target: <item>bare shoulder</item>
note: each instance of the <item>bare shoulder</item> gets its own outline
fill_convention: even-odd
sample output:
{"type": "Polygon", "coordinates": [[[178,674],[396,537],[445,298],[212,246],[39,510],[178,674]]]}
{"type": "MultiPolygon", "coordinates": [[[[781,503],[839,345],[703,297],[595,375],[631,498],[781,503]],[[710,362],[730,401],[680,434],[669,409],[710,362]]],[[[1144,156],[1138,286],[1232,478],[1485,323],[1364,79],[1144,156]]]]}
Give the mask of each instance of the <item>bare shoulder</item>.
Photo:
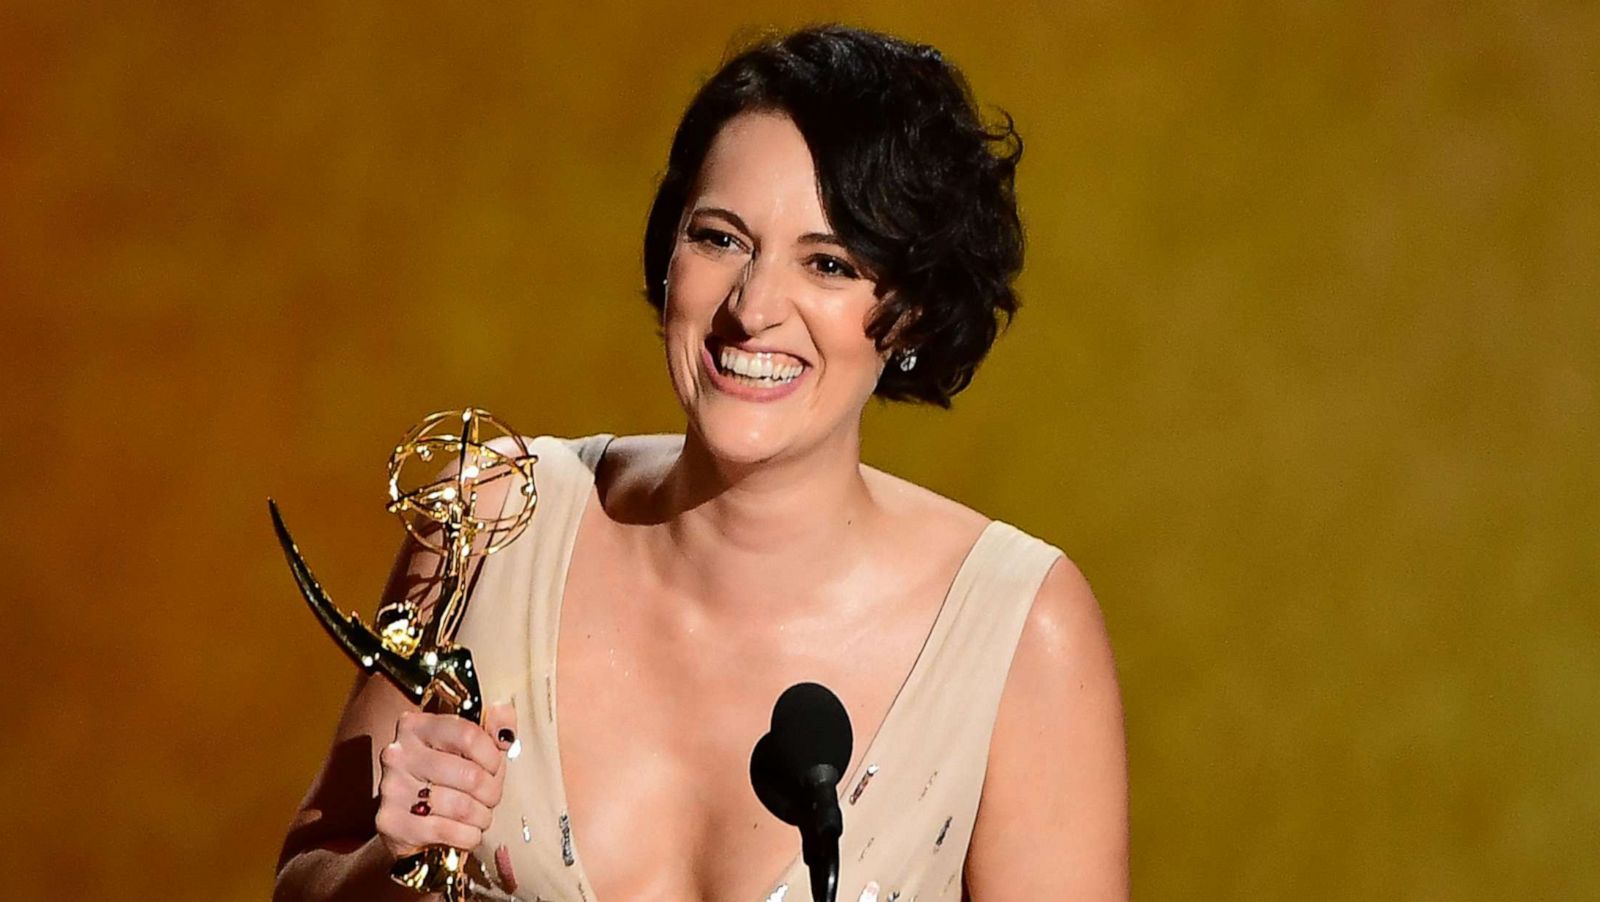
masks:
{"type": "Polygon", "coordinates": [[[1061,678],[1073,676],[1109,678],[1114,689],[1115,679],[1111,646],[1102,611],[1086,577],[1071,559],[1064,556],[1056,561],[1041,584],[1028,615],[1016,652],[1006,692],[1033,693],[1063,693],[1073,691],[1074,686],[1061,678]],[[1094,670],[1094,674],[1080,672],[1086,669],[1094,670]]]}
{"type": "MultiPolygon", "coordinates": [[[[1043,899],[1124,900],[1128,897],[1128,835],[1126,758],[1121,700],[1111,644],[1102,611],[1085,575],[1064,555],[1053,563],[1034,596],[1011,662],[994,727],[980,805],[967,860],[966,887],[973,902],[1043,899]]],[[[924,560],[928,549],[968,546],[990,521],[985,515],[925,488],[882,472],[863,468],[870,488],[886,511],[911,526],[906,532],[922,543],[918,556],[924,560]]]]}
{"type": "Polygon", "coordinates": [[[1128,895],[1127,775],[1122,706],[1112,651],[1102,612],[1084,576],[1070,560],[1061,557],[1044,579],[1028,616],[1014,656],[995,725],[978,818],[968,860],[968,887],[975,902],[1043,898],[1121,900],[1128,895]]]}

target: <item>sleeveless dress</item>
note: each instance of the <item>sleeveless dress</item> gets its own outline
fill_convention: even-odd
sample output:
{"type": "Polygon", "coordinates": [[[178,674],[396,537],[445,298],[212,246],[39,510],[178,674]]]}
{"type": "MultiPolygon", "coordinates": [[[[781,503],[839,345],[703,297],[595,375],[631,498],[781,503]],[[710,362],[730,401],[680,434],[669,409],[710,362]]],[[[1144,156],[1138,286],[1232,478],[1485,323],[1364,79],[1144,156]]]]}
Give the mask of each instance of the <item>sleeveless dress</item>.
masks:
{"type": "MultiPolygon", "coordinates": [[[[954,579],[913,666],[855,768],[839,785],[845,827],[840,846],[839,902],[901,902],[961,898],[963,867],[985,774],[990,737],[1011,659],[1036,592],[1061,551],[1004,523],[991,520],[971,548],[954,579]]],[[[531,440],[538,500],[530,527],[511,544],[483,561],[457,639],[473,652],[485,703],[514,702],[520,753],[509,763],[502,801],[475,857],[486,865],[475,897],[524,902],[633,902],[620,899],[598,900],[585,873],[567,810],[557,738],[555,668],[560,611],[569,564],[580,521],[593,490],[594,470],[612,436],[602,435],[572,441],[548,437],[531,440]],[[503,844],[509,852],[516,885],[513,893],[497,885],[493,854],[503,844]]],[[[796,856],[755,902],[810,902],[809,884],[796,833],[796,856]]],[[[865,725],[857,725],[857,739],[866,737],[865,725]]]]}

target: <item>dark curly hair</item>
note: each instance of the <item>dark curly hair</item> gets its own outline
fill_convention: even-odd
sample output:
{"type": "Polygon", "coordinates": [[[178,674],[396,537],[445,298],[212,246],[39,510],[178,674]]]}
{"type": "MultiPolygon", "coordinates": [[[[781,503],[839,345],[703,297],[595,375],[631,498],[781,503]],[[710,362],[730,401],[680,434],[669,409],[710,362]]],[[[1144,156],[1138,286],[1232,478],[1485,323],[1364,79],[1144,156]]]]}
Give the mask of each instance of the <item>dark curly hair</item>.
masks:
{"type": "Polygon", "coordinates": [[[832,228],[875,279],[880,303],[866,330],[880,349],[916,350],[917,365],[907,373],[891,362],[874,391],[883,398],[928,402],[945,408],[964,387],[1019,304],[1012,284],[1022,265],[1024,239],[1014,193],[1014,175],[1023,147],[1009,114],[993,127],[982,122],[963,75],[934,48],[859,29],[833,25],[808,28],[758,42],[726,62],[698,91],[677,129],[643,237],[646,297],[659,311],[665,303],[664,282],[685,203],[713,139],[727,120],[749,110],[786,113],[803,135],[816,166],[821,204],[832,228]]]}

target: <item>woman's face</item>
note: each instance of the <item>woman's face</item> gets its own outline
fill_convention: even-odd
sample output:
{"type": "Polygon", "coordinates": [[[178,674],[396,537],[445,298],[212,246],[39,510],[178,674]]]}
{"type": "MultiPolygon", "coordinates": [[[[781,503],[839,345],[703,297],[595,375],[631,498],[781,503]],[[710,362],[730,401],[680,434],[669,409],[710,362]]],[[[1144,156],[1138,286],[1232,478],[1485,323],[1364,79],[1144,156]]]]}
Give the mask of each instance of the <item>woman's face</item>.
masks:
{"type": "Polygon", "coordinates": [[[667,277],[664,331],[672,383],[694,430],[718,458],[748,463],[792,456],[832,440],[855,440],[863,407],[876,386],[886,358],[864,331],[877,302],[874,282],[832,232],[821,205],[812,158],[803,137],[787,116],[767,112],[740,114],[728,122],[713,141],[684,209],[667,277]]]}

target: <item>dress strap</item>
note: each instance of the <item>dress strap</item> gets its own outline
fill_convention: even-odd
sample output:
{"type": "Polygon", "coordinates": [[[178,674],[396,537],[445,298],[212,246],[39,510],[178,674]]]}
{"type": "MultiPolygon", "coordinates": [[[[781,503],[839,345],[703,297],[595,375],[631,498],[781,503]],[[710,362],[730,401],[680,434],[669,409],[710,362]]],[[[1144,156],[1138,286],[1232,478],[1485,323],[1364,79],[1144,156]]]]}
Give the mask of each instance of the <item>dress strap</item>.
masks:
{"type": "MultiPolygon", "coordinates": [[[[880,883],[886,898],[960,897],[959,881],[980,800],[993,727],[1015,649],[1042,581],[1062,552],[1001,521],[987,525],[958,570],[923,649],[879,729],[841,790],[846,829],[841,846],[840,899],[856,899],[870,880],[880,883]]],[[[780,899],[804,885],[806,870],[797,859],[772,890],[780,899]]]]}
{"type": "Polygon", "coordinates": [[[595,472],[608,447],[615,437],[613,434],[606,434],[602,433],[568,441],[581,462],[590,470],[591,474],[595,472]]]}

